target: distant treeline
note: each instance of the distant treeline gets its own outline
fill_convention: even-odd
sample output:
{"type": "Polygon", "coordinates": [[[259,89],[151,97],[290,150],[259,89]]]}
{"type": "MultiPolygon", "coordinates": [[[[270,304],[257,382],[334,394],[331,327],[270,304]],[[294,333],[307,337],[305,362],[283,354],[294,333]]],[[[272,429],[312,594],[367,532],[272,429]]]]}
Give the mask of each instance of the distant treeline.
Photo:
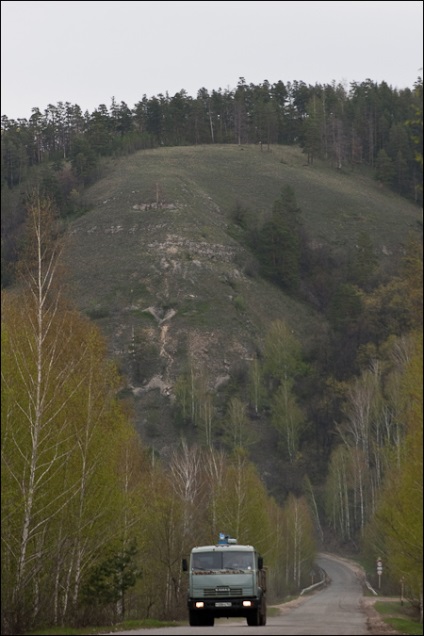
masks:
{"type": "Polygon", "coordinates": [[[418,78],[413,87],[399,90],[383,82],[379,84],[369,79],[360,83],[352,82],[348,91],[341,83],[307,85],[303,81],[248,84],[241,77],[235,89],[199,90],[195,99],[183,89],[172,96],[162,94],[149,98],[145,95],[131,110],[123,100],[118,104],[113,97],[110,108],[102,104],[91,113],[69,103],[49,104],[43,112],[36,106],[29,118],[14,120],[2,115],[1,159],[2,163],[2,185],[15,186],[23,181],[31,167],[46,162],[70,161],[75,175],[85,184],[94,178],[99,157],[131,153],[139,149],[165,146],[207,144],[259,144],[264,148],[270,144],[296,144],[303,148],[310,164],[317,158],[331,161],[338,169],[348,165],[363,164],[374,167],[376,177],[402,195],[418,202],[422,200],[422,160],[417,162],[417,156],[422,157],[422,79],[418,78]]]}

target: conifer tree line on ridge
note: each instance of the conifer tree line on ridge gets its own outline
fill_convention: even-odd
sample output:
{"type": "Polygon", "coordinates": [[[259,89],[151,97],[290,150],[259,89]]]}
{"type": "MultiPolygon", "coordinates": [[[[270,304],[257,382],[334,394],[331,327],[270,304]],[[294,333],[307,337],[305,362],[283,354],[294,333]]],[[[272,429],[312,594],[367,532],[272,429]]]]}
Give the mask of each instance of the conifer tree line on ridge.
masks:
{"type": "Polygon", "coordinates": [[[421,184],[422,176],[416,161],[417,150],[422,144],[422,78],[418,78],[413,87],[397,90],[384,82],[378,83],[371,80],[351,83],[349,89],[340,83],[308,85],[302,81],[250,84],[241,76],[235,89],[199,90],[194,99],[183,89],[172,96],[161,94],[149,98],[144,94],[132,109],[122,100],[119,104],[113,97],[109,108],[102,103],[92,112],[83,112],[79,105],[68,102],[48,105],[43,111],[35,106],[29,118],[14,120],[2,115],[2,177],[10,187],[22,181],[30,167],[48,161],[70,160],[80,178],[86,181],[93,178],[98,157],[134,152],[139,149],[163,146],[207,144],[259,144],[264,148],[271,144],[296,144],[302,147],[310,164],[317,158],[328,160],[338,168],[363,164],[373,167],[377,178],[400,194],[417,201],[422,200],[421,184]]]}

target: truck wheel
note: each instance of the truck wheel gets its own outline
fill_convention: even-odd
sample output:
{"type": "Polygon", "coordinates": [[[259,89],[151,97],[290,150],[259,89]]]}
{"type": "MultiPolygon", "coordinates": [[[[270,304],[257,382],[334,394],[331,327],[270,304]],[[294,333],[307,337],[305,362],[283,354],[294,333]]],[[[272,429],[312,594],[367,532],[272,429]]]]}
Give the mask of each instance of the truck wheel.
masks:
{"type": "Polygon", "coordinates": [[[214,618],[213,614],[204,612],[194,611],[189,610],[189,626],[214,626],[214,618]]]}
{"type": "Polygon", "coordinates": [[[247,622],[248,626],[259,626],[260,624],[260,618],[259,611],[260,610],[256,609],[251,611],[251,613],[247,615],[247,622]]]}
{"type": "Polygon", "coordinates": [[[210,626],[213,627],[215,618],[213,615],[214,614],[209,614],[204,617],[204,623],[202,623],[206,626],[210,626]]]}
{"type": "Polygon", "coordinates": [[[265,626],[266,624],[266,610],[267,612],[266,603],[262,601],[260,611],[259,623],[261,626],[265,626]]]}
{"type": "Polygon", "coordinates": [[[199,618],[200,620],[199,614],[198,612],[189,610],[189,625],[192,626],[200,626],[201,622],[200,624],[199,618]]]}

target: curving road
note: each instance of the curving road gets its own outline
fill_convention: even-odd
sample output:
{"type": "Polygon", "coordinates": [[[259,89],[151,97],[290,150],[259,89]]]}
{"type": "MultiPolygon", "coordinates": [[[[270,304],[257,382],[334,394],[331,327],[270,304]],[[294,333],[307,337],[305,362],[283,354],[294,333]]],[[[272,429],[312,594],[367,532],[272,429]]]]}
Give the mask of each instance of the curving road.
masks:
{"type": "Polygon", "coordinates": [[[217,619],[214,627],[192,627],[188,626],[115,632],[113,634],[133,636],[140,635],[158,636],[194,636],[213,635],[252,636],[257,634],[278,636],[287,635],[301,635],[305,636],[322,635],[336,635],[340,636],[355,635],[360,636],[368,634],[365,615],[360,607],[362,588],[355,569],[347,561],[328,555],[320,555],[317,561],[318,565],[326,571],[331,580],[331,584],[310,596],[304,596],[292,606],[279,606],[281,613],[276,617],[268,617],[266,626],[258,627],[248,627],[245,620],[237,620],[217,619]]]}

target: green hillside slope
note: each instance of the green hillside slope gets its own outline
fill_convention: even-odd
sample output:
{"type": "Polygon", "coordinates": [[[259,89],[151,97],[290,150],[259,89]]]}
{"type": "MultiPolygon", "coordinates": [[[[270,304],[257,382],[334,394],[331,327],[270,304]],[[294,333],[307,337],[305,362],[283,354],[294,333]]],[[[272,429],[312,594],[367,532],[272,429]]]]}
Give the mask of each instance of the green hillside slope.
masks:
{"type": "Polygon", "coordinates": [[[133,404],[136,424],[143,438],[158,451],[165,452],[181,434],[172,417],[176,380],[189,365],[203,377],[211,392],[219,391],[255,357],[272,320],[284,319],[306,348],[327,326],[322,316],[303,302],[294,300],[258,275],[254,256],[237,237],[231,216],[238,203],[260,219],[269,212],[282,187],[288,184],[294,188],[311,245],[328,245],[334,250],[344,250],[352,246],[362,230],[369,234],[384,264],[398,256],[409,231],[417,226],[420,215],[417,207],[384,189],[376,182],[360,173],[344,173],[321,165],[305,166],[305,156],[293,147],[272,147],[269,151],[253,146],[200,146],[167,148],[145,151],[110,163],[101,179],[87,190],[89,211],[70,225],[66,254],[71,292],[79,308],[96,320],[106,335],[113,355],[118,361],[128,384],[123,392],[133,404]]]}

